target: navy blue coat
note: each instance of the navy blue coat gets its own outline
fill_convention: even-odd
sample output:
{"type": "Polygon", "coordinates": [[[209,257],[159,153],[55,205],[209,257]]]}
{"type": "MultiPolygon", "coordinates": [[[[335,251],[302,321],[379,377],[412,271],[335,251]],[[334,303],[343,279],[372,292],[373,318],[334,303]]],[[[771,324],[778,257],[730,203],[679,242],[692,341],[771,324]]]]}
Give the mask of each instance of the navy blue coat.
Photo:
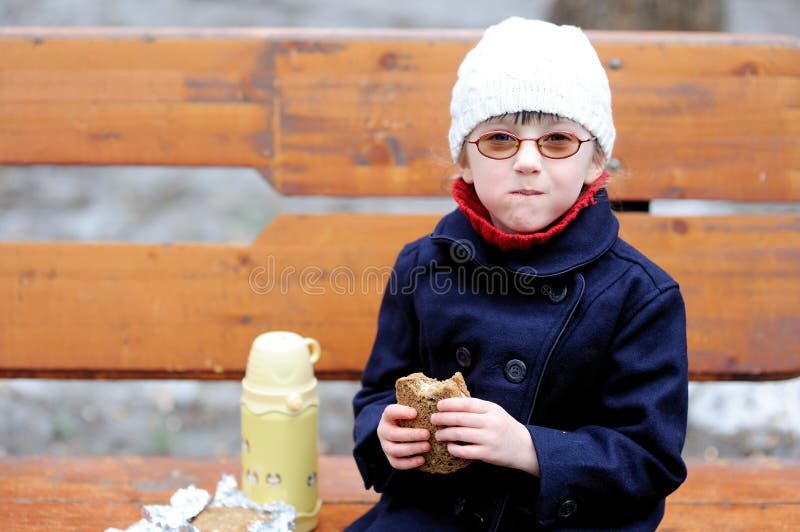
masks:
{"type": "Polygon", "coordinates": [[[349,530],[500,530],[579,529],[654,530],[663,516],[665,497],[679,486],[686,474],[681,452],[685,436],[687,409],[687,366],[684,304],[676,281],[618,236],[618,224],[604,191],[564,231],[545,244],[521,251],[503,251],[483,241],[459,209],[443,217],[432,234],[403,247],[382,301],[375,343],[355,399],[354,456],[366,486],[383,494],[376,506],[349,530]],[[394,385],[396,378],[418,371],[442,380],[461,370],[472,396],[497,403],[529,429],[540,463],[541,477],[479,462],[448,476],[392,469],[382,451],[375,431],[385,406],[396,402],[394,385]]]}

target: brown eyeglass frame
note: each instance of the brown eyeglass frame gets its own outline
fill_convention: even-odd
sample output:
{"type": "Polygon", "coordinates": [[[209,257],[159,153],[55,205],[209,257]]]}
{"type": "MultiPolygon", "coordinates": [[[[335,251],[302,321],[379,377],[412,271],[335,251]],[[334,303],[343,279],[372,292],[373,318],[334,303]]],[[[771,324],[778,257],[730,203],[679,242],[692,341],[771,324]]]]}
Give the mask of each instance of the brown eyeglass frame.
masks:
{"type": "Polygon", "coordinates": [[[501,130],[493,130],[480,135],[476,140],[468,140],[467,142],[475,145],[479,153],[485,157],[495,160],[503,160],[511,158],[517,154],[523,141],[534,141],[538,151],[545,158],[557,160],[565,159],[574,156],[579,150],[583,143],[589,142],[597,139],[597,137],[593,136],[583,140],[573,133],[565,131],[551,131],[537,138],[521,138],[507,131],[501,130]],[[510,155],[503,157],[494,157],[486,154],[479,148],[479,142],[486,137],[495,134],[504,134],[516,140],[516,149],[510,155]],[[546,137],[555,134],[560,134],[569,137],[578,141],[577,149],[571,154],[560,157],[555,157],[549,156],[542,152],[540,140],[546,137]]]}

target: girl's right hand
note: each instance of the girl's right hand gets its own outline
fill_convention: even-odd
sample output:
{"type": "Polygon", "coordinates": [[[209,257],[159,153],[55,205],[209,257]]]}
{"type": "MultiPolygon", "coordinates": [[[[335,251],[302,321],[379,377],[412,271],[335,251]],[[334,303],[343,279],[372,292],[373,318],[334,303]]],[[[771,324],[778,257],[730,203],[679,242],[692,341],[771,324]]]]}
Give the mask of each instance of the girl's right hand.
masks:
{"type": "Polygon", "coordinates": [[[422,454],[431,450],[429,441],[430,435],[428,429],[400,427],[397,420],[406,419],[413,419],[418,415],[415,408],[393,403],[385,408],[377,429],[377,434],[384,452],[391,466],[399,470],[413,469],[424,464],[425,460],[422,454]]]}

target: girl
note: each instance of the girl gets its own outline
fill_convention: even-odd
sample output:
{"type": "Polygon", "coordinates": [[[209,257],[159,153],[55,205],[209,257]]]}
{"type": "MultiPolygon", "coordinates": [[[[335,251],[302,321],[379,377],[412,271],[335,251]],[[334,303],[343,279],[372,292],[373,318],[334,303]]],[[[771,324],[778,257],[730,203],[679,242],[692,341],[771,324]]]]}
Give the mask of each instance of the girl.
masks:
{"type": "Polygon", "coordinates": [[[500,530],[579,529],[654,530],[663,516],[665,497],[686,478],[681,456],[687,416],[687,366],[684,304],[675,280],[618,237],[618,225],[603,187],[615,136],[608,79],[594,49],[581,29],[514,17],[487,29],[479,43],[462,61],[452,95],[449,143],[460,174],[452,190],[459,209],[443,217],[431,234],[405,246],[400,253],[382,303],[374,346],[355,399],[354,456],[366,485],[383,494],[379,502],[348,530],[500,530]],[[398,420],[415,418],[416,410],[396,404],[394,380],[418,371],[442,380],[461,370],[472,397],[441,400],[431,420],[452,455],[473,460],[470,466],[447,476],[417,471],[429,446],[427,430],[399,427],[398,420]]]}

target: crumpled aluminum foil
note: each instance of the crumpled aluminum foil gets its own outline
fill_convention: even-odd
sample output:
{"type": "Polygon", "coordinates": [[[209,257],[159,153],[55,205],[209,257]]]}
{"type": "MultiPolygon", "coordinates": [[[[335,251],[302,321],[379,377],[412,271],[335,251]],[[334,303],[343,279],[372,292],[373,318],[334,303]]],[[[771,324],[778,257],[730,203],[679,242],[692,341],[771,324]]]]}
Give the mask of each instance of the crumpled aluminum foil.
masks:
{"type": "Polygon", "coordinates": [[[143,518],[126,529],[109,528],[104,532],[202,532],[190,522],[207,507],[235,507],[252,509],[266,518],[248,525],[248,532],[291,532],[295,531],[296,509],[287,503],[279,502],[256,504],[239,491],[236,479],[233,475],[224,474],[218,482],[213,500],[208,492],[193,485],[177,490],[170,499],[170,505],[148,505],[143,507],[142,512],[143,518]]]}
{"type": "Polygon", "coordinates": [[[296,512],[295,507],[283,502],[272,502],[258,505],[246,497],[238,488],[236,478],[232,475],[223,475],[221,480],[217,482],[215,497],[209,507],[239,507],[252,509],[269,519],[262,521],[257,521],[248,525],[248,532],[282,532],[295,530],[296,512]]]}

